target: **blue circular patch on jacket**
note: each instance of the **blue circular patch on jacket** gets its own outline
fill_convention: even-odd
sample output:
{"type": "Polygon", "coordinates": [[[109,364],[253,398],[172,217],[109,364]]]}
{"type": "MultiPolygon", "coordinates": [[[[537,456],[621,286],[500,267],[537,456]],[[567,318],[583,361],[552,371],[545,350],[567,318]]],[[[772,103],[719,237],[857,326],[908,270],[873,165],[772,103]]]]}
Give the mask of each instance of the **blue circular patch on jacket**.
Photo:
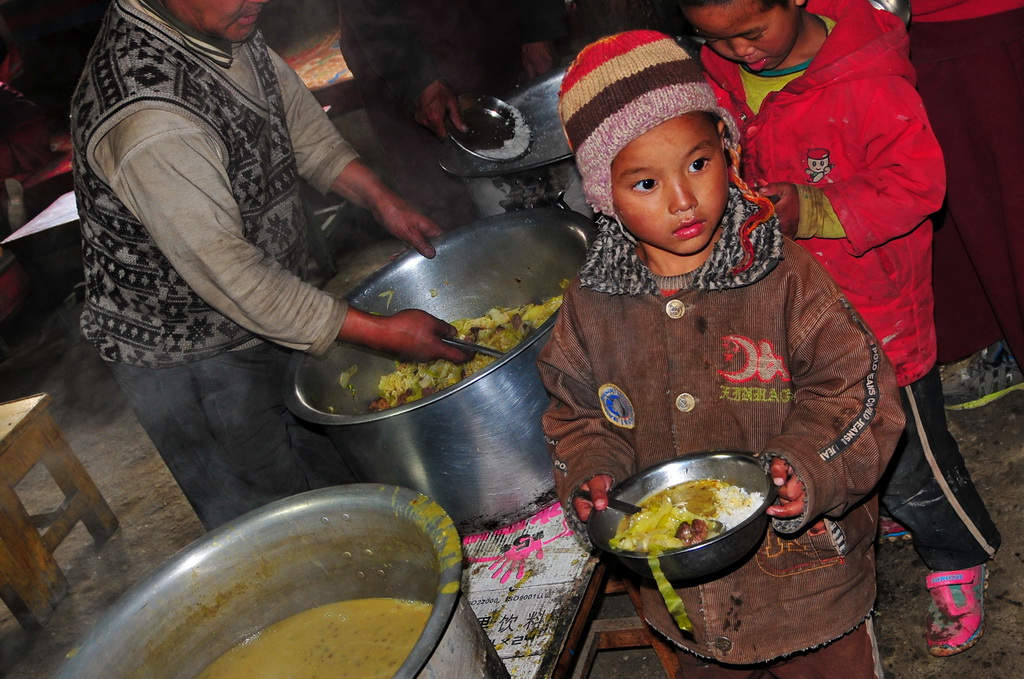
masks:
{"type": "Polygon", "coordinates": [[[635,424],[635,411],[630,401],[623,391],[615,385],[608,383],[598,388],[598,395],[605,418],[617,426],[625,428],[633,428],[635,424]]]}

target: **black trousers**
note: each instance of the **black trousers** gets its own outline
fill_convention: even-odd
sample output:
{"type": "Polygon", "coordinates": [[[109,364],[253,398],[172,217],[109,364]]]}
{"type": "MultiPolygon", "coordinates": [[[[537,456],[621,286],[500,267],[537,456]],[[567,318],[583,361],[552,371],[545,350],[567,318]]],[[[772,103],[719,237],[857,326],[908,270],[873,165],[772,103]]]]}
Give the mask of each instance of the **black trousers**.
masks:
{"type": "Polygon", "coordinates": [[[881,482],[880,499],[888,514],[911,532],[915,548],[928,568],[935,571],[961,570],[987,561],[999,548],[1001,537],[972,481],[956,441],[947,429],[939,371],[937,366],[921,379],[900,390],[907,423],[892,462],[881,482]]]}
{"type": "Polygon", "coordinates": [[[181,366],[158,369],[108,363],[142,425],[207,531],[265,504],[307,490],[356,481],[346,463],[320,427],[299,420],[287,410],[283,398],[284,383],[290,352],[274,345],[264,344],[250,349],[230,352],[181,366]]]}

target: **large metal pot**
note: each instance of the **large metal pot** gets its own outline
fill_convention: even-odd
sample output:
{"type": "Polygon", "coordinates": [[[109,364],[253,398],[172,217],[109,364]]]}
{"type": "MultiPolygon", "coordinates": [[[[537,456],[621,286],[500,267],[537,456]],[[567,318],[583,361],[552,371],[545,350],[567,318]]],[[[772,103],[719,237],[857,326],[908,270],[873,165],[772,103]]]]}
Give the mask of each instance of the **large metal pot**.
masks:
{"type": "Polygon", "coordinates": [[[338,601],[380,597],[432,602],[433,608],[421,637],[394,677],[507,678],[507,671],[460,591],[462,553],[459,538],[450,519],[436,503],[408,489],[376,484],[356,484],[302,493],[255,510],[193,542],[120,598],[86,637],[71,652],[58,674],[59,679],[101,678],[191,679],[228,649],[275,622],[317,606],[338,601]]]}
{"type": "MultiPolygon", "coordinates": [[[[369,412],[381,376],[394,370],[394,359],[357,347],[342,344],[320,359],[298,354],[292,359],[286,397],[289,408],[300,418],[321,424],[361,479],[414,488],[440,503],[463,534],[482,532],[523,519],[554,499],[552,465],[541,427],[541,416],[549,401],[535,363],[555,321],[551,319],[527,340],[483,370],[453,386],[417,401],[382,412],[369,412]],[[355,367],[350,390],[339,384],[339,376],[355,367]]],[[[492,216],[448,233],[436,242],[436,258],[429,260],[411,252],[390,263],[357,286],[347,297],[355,307],[385,315],[406,308],[420,308],[446,320],[479,317],[495,306],[514,306],[541,301],[561,293],[561,282],[574,277],[592,238],[592,221],[572,210],[543,208],[492,216]]]]}
{"type": "Polygon", "coordinates": [[[450,138],[446,139],[439,155],[439,161],[443,169],[462,180],[481,215],[488,216],[521,209],[554,206],[560,202],[591,218],[595,214],[586,202],[582,189],[582,180],[569,147],[557,111],[558,91],[566,69],[561,69],[528,81],[501,98],[521,112],[532,132],[532,140],[525,155],[512,161],[496,161],[481,158],[465,151],[450,138]]]}

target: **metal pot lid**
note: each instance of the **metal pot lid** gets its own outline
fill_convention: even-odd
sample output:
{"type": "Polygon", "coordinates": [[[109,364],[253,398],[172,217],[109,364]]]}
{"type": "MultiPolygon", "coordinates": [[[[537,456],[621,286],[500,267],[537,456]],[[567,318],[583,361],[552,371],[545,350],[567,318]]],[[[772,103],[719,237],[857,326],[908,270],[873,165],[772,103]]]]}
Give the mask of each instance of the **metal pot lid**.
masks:
{"type": "Polygon", "coordinates": [[[472,178],[498,176],[537,168],[572,156],[557,113],[558,92],[566,69],[564,68],[526,82],[501,98],[521,112],[532,133],[532,139],[528,151],[521,157],[508,161],[496,161],[478,157],[468,152],[449,137],[444,140],[439,159],[442,168],[454,175],[465,178],[472,178]]]}

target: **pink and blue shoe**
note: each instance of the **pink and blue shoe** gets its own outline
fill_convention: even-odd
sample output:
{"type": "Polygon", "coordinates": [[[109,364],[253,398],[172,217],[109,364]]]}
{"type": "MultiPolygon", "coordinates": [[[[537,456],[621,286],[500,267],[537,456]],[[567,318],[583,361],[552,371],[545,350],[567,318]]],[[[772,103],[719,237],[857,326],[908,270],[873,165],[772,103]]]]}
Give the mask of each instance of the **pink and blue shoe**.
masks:
{"type": "Polygon", "coordinates": [[[983,604],[984,592],[987,586],[985,564],[962,570],[933,572],[925,579],[931,598],[926,636],[929,653],[934,656],[948,656],[960,653],[974,645],[982,636],[984,628],[984,609],[983,604]]]}
{"type": "Polygon", "coordinates": [[[879,542],[892,542],[902,540],[911,540],[911,535],[908,529],[890,517],[882,515],[879,520],[879,525],[877,538],[879,542]]]}

